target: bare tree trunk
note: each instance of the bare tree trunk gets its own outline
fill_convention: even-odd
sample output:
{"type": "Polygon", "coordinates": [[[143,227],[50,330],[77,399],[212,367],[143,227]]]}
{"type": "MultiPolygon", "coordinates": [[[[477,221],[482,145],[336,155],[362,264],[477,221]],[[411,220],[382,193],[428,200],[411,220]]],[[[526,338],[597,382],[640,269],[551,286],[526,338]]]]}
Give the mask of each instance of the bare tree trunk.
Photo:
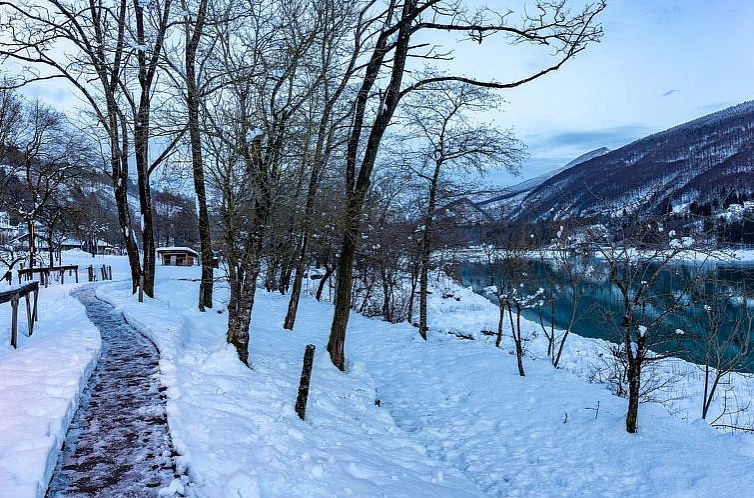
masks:
{"type": "Polygon", "coordinates": [[[138,249],[133,232],[127,192],[128,178],[128,161],[126,152],[127,148],[127,129],[122,119],[119,120],[117,109],[114,104],[108,103],[111,133],[111,175],[118,214],[118,219],[130,267],[133,294],[137,291],[141,273],[141,263],[138,249]],[[119,145],[122,138],[123,148],[119,145]]]}
{"type": "Polygon", "coordinates": [[[234,345],[237,351],[240,361],[250,367],[249,358],[249,351],[251,315],[255,299],[256,283],[259,272],[257,263],[257,267],[248,272],[243,281],[239,287],[239,294],[236,300],[236,314],[234,318],[233,329],[232,333],[229,333],[229,342],[234,345]]]}
{"type": "Polygon", "coordinates": [[[633,362],[629,364],[628,375],[629,391],[628,408],[626,418],[626,429],[628,433],[637,433],[638,413],[640,389],[640,373],[641,371],[640,364],[633,362]]]}
{"type": "Polygon", "coordinates": [[[371,175],[382,139],[402,96],[400,90],[409,48],[411,32],[410,16],[414,14],[415,2],[407,1],[402,8],[402,18],[407,20],[398,31],[394,49],[392,74],[384,94],[381,108],[370,130],[360,168],[356,177],[355,170],[367,104],[372,88],[376,81],[387,52],[387,36],[384,32],[378,38],[361,87],[358,93],[352,130],[348,143],[346,158],[347,196],[344,220],[344,234],[338,264],[334,315],[327,349],[334,365],[341,370],[345,370],[345,356],[344,345],[350,310],[353,275],[353,267],[364,201],[371,182],[371,175]]]}
{"type": "Polygon", "coordinates": [[[54,246],[51,227],[48,227],[48,237],[47,239],[49,255],[49,266],[51,267],[55,266],[54,263],[54,250],[53,248],[54,246]]]}
{"type": "Polygon", "coordinates": [[[356,238],[358,229],[354,230],[347,226],[343,240],[337,266],[337,272],[334,315],[327,349],[334,365],[342,371],[345,371],[345,354],[344,349],[346,332],[351,306],[353,274],[353,264],[356,248],[356,238]]]}
{"type": "Polygon", "coordinates": [[[207,205],[199,114],[200,98],[196,72],[196,52],[204,29],[208,0],[200,0],[198,8],[196,20],[193,27],[193,32],[189,37],[189,29],[187,21],[186,34],[187,38],[185,54],[187,93],[188,124],[190,140],[194,186],[198,208],[198,228],[200,241],[201,263],[202,267],[199,297],[199,307],[200,311],[213,307],[213,286],[214,282],[213,267],[213,256],[208,209],[207,205]]]}
{"type": "Polygon", "coordinates": [[[326,270],[325,274],[321,280],[317,289],[315,297],[317,301],[321,301],[322,296],[325,286],[334,272],[335,267],[326,266],[326,270]]]}
{"type": "Polygon", "coordinates": [[[501,347],[503,335],[504,322],[505,312],[505,307],[504,302],[499,295],[498,297],[498,301],[499,317],[497,330],[496,347],[501,347]]]}
{"type": "Polygon", "coordinates": [[[427,339],[428,325],[427,326],[428,275],[432,245],[433,214],[436,208],[436,200],[438,184],[442,161],[438,160],[435,164],[434,172],[430,186],[428,205],[424,221],[424,229],[422,239],[421,267],[420,282],[420,316],[419,329],[421,337],[425,340],[427,339]]]}
{"type": "Polygon", "coordinates": [[[518,371],[520,376],[525,376],[525,373],[523,365],[523,349],[521,327],[521,307],[517,303],[516,308],[516,333],[514,334],[516,351],[517,363],[518,371]]]}
{"type": "Polygon", "coordinates": [[[303,282],[303,275],[306,267],[308,246],[309,237],[307,228],[304,228],[304,233],[302,239],[299,256],[296,266],[294,279],[286,317],[285,316],[284,328],[288,330],[293,330],[295,323],[303,282]]]}
{"type": "Polygon", "coordinates": [[[33,268],[35,266],[36,248],[35,240],[36,236],[35,237],[34,222],[30,218],[27,222],[27,233],[28,237],[29,257],[29,268],[33,268]]]}
{"type": "Polygon", "coordinates": [[[413,317],[414,303],[417,287],[418,281],[417,266],[414,262],[410,266],[410,279],[411,285],[408,305],[407,316],[407,321],[413,325],[413,317]]]}

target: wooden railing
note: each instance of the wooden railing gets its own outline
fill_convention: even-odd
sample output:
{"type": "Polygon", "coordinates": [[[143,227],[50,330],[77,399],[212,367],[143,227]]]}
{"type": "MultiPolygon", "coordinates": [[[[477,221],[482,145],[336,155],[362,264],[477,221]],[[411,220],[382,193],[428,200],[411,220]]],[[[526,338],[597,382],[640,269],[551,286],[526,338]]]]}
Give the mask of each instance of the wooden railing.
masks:
{"type": "Polygon", "coordinates": [[[10,302],[12,310],[11,323],[11,346],[17,349],[18,323],[18,308],[20,300],[24,298],[26,303],[27,317],[28,337],[32,335],[35,321],[38,321],[38,305],[39,281],[33,281],[17,288],[4,291],[0,291],[0,304],[10,302]],[[30,294],[33,294],[33,309],[30,300],[30,294]]]}
{"type": "Polygon", "coordinates": [[[40,283],[46,287],[48,286],[51,274],[56,274],[61,284],[63,285],[66,271],[71,276],[75,273],[75,282],[79,283],[78,269],[78,265],[65,265],[67,266],[47,267],[35,267],[18,270],[18,277],[19,285],[24,280],[28,281],[33,278],[34,274],[38,274],[40,277],[40,283]]]}
{"type": "MultiPolygon", "coordinates": [[[[112,280],[112,269],[110,265],[102,265],[99,270],[99,274],[102,281],[108,280],[112,280]]],[[[97,281],[97,272],[93,265],[87,266],[88,281],[91,282],[97,281]]]]}

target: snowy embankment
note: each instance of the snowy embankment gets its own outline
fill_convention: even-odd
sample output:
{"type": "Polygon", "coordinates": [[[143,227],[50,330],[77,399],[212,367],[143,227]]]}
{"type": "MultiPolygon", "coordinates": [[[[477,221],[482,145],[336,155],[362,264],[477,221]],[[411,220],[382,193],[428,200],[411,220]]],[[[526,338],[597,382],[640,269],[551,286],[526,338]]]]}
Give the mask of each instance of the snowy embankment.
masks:
{"type": "MultiPolygon", "coordinates": [[[[117,256],[93,256],[80,251],[68,251],[63,254],[63,265],[79,265],[79,284],[74,283],[74,278],[66,275],[66,285],[61,285],[53,279],[47,288],[40,288],[38,308],[39,316],[32,337],[27,337],[26,309],[23,300],[19,307],[18,324],[19,343],[16,351],[10,346],[11,308],[9,303],[0,305],[0,498],[27,498],[44,496],[69,424],[79,404],[79,397],[93,371],[101,349],[101,341],[98,329],[87,319],[85,308],[69,293],[87,281],[86,266],[93,265],[98,269],[102,264],[112,265],[114,279],[127,278],[129,274],[127,258],[117,256]]],[[[18,287],[18,281],[14,280],[12,286],[0,282],[0,291],[18,287]]]]}
{"type": "MultiPolygon", "coordinates": [[[[430,341],[419,340],[414,327],[352,315],[347,342],[348,371],[343,374],[330,365],[325,348],[332,311],[330,305],[303,298],[295,332],[281,329],[288,297],[259,291],[252,328],[251,356],[254,368],[249,371],[236,360],[234,351],[224,343],[226,292],[218,289],[216,310],[203,314],[195,310],[198,269],[159,268],[158,299],[138,304],[124,283],[102,286],[97,295],[120,308],[130,323],[152,338],[160,349],[163,381],[168,387],[168,420],[181,465],[188,468],[195,496],[220,497],[357,496],[361,497],[442,496],[741,496],[754,486],[754,437],[719,432],[696,420],[698,379],[684,379],[682,399],[665,405],[646,403],[641,408],[639,433],[631,436],[624,431],[626,400],[612,395],[607,384],[590,383],[607,343],[573,336],[568,345],[562,369],[554,370],[542,353],[541,337],[528,341],[527,377],[519,378],[506,336],[503,350],[495,348],[479,331],[496,323],[496,308],[484,299],[448,281],[436,282],[430,303],[430,341]],[[305,344],[318,345],[306,422],[301,422],[292,411],[305,344]],[[461,340],[449,330],[475,336],[476,340],[461,340]]],[[[694,366],[674,360],[660,374],[672,376],[694,366]]],[[[539,326],[527,321],[530,337],[539,326]]]]}
{"type": "MultiPolygon", "coordinates": [[[[302,302],[301,329],[291,333],[281,327],[286,298],[259,292],[252,334],[252,370],[242,365],[224,337],[226,315],[217,313],[221,308],[202,314],[195,309],[197,283],[176,279],[199,275],[196,268],[160,268],[156,299],[140,304],[131,296],[127,284],[119,283],[99,287],[98,296],[119,308],[130,324],[153,339],[161,352],[160,366],[168,397],[168,421],[176,450],[180,453],[179,464],[188,468],[193,493],[200,497],[302,497],[306,496],[403,497],[429,496],[450,498],[481,495],[477,488],[457,470],[427,456],[423,447],[397,427],[388,410],[375,406],[377,386],[360,363],[351,364],[347,375],[332,367],[325,350],[327,336],[326,317],[331,313],[329,306],[306,300],[302,302]],[[309,342],[318,345],[306,422],[299,420],[293,409],[296,396],[304,347],[309,342]]],[[[224,299],[224,289],[218,289],[218,300],[224,299]]],[[[383,328],[381,321],[368,322],[383,328]]]]}
{"type": "MultiPolygon", "coordinates": [[[[57,454],[78,404],[78,399],[95,365],[100,351],[101,343],[98,331],[87,319],[84,307],[68,293],[77,285],[53,285],[46,289],[41,289],[39,297],[39,319],[31,337],[27,337],[26,311],[23,302],[19,308],[19,343],[17,351],[10,346],[11,309],[9,302],[0,306],[0,497],[14,498],[41,497],[45,495],[47,485],[57,459],[57,454]]],[[[5,290],[6,285],[0,285],[0,291],[5,290]]]]}

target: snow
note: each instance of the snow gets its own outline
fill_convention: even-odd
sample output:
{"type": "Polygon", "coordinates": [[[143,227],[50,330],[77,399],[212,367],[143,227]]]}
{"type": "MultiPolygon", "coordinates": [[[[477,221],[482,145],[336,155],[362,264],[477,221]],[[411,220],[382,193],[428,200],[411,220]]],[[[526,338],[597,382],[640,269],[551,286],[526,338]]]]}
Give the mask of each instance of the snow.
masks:
{"type": "MultiPolygon", "coordinates": [[[[588,381],[606,342],[571,336],[559,371],[543,358],[542,339],[533,337],[537,325],[524,320],[527,337],[526,378],[518,377],[507,325],[503,349],[494,348],[478,331],[494,327],[498,310],[487,300],[451,282],[434,280],[430,304],[430,340],[420,341],[414,327],[352,315],[347,343],[348,370],[343,374],[332,367],[324,351],[332,308],[304,296],[295,332],[281,329],[288,297],[259,291],[252,329],[251,353],[254,370],[244,368],[224,341],[225,316],[221,305],[206,315],[194,310],[197,284],[167,280],[199,274],[197,268],[160,268],[156,299],[138,305],[122,283],[99,287],[100,296],[121,308],[129,322],[153,338],[162,352],[161,368],[168,391],[168,419],[181,462],[192,476],[192,492],[199,496],[679,496],[739,496],[754,485],[754,442],[749,435],[720,433],[697,419],[698,374],[682,386],[686,396],[670,405],[646,403],[641,406],[639,435],[628,435],[624,428],[626,400],[612,395],[606,384],[588,381]],[[309,343],[318,345],[306,423],[298,420],[293,409],[304,346],[309,343]],[[470,332],[477,340],[460,340],[448,334],[452,330],[470,332]]],[[[671,360],[666,374],[689,368],[686,362],[671,360]]],[[[218,300],[228,299],[224,289],[218,289],[218,300]]]]}
{"type": "MultiPolygon", "coordinates": [[[[679,359],[655,364],[662,402],[641,404],[638,435],[624,432],[626,400],[613,395],[599,368],[610,343],[570,335],[559,370],[549,364],[538,324],[523,319],[526,377],[519,377],[507,322],[501,349],[480,330],[496,330],[498,307],[445,277],[433,275],[429,301],[429,341],[419,339],[416,328],[352,314],[347,340],[347,372],[333,368],[325,350],[332,311],[331,305],[303,296],[296,328],[292,333],[281,328],[289,298],[258,290],[251,333],[251,370],[242,365],[225,341],[227,288],[217,288],[215,309],[202,314],[195,309],[200,268],[192,267],[158,267],[157,298],[137,303],[127,281],[101,284],[96,295],[117,307],[131,325],[151,338],[160,350],[161,383],[166,386],[168,423],[181,467],[189,474],[188,497],[258,497],[353,496],[357,497],[588,496],[631,496],[724,497],[745,496],[754,485],[754,438],[749,434],[717,431],[699,419],[702,383],[700,368],[679,359]],[[317,346],[306,421],[300,421],[293,410],[304,349],[309,342],[317,346]],[[461,340],[452,333],[461,332],[475,340],[461,340]]],[[[40,429],[8,432],[7,402],[0,409],[0,496],[39,496],[35,483],[42,481],[52,443],[40,418],[62,425],[87,371],[84,359],[96,356],[94,344],[68,372],[69,363],[61,364],[55,379],[41,379],[50,369],[35,371],[31,364],[55,364],[55,358],[15,365],[11,371],[33,372],[35,382],[1,373],[22,354],[56,354],[75,358],[67,348],[80,347],[92,329],[82,318],[83,308],[64,293],[71,286],[52,286],[43,292],[42,321],[65,309],[72,317],[51,331],[22,338],[20,351],[0,351],[0,399],[5,400],[16,382],[25,382],[23,395],[45,382],[62,382],[66,388],[60,399],[30,395],[17,402],[40,429]],[[5,466],[16,463],[22,445],[39,447],[34,465],[20,467],[10,476],[5,466]],[[55,400],[57,416],[47,414],[34,421],[55,400]],[[44,343],[65,337],[54,351],[44,343]],[[11,451],[7,434],[20,438],[11,451]]],[[[726,387],[742,404],[754,398],[754,380],[735,373],[726,387]]],[[[109,256],[116,279],[127,277],[126,258],[109,256]]],[[[710,411],[716,416],[723,402],[721,393],[710,411]]],[[[180,483],[174,482],[159,493],[169,496],[180,483]]]]}
{"type": "MultiPolygon", "coordinates": [[[[120,283],[98,287],[98,297],[119,306],[130,324],[154,340],[161,352],[160,368],[168,397],[168,421],[181,466],[188,468],[195,495],[216,497],[299,496],[411,497],[423,494],[435,497],[462,497],[481,496],[477,488],[458,471],[431,458],[397,426],[387,410],[374,405],[379,396],[373,380],[359,362],[352,363],[345,375],[332,366],[326,353],[322,322],[330,312],[327,306],[304,299],[299,322],[317,324],[292,333],[281,329],[282,312],[287,299],[260,294],[252,338],[252,370],[242,365],[224,339],[225,314],[195,312],[196,286],[158,279],[157,299],[138,304],[131,296],[127,284],[120,283]],[[306,422],[300,421],[293,410],[304,348],[309,341],[318,345],[306,422]]],[[[186,268],[160,267],[162,275],[186,276],[186,268]]]]}
{"type": "Polygon", "coordinates": [[[0,305],[0,444],[0,497],[14,498],[43,497],[57,457],[57,452],[64,439],[67,428],[78,405],[78,397],[94,367],[100,351],[100,337],[96,329],[86,318],[83,306],[68,293],[76,284],[41,289],[39,299],[39,320],[31,337],[26,336],[26,314],[22,309],[19,315],[19,346],[16,351],[9,346],[10,328],[10,305],[0,305]]]}

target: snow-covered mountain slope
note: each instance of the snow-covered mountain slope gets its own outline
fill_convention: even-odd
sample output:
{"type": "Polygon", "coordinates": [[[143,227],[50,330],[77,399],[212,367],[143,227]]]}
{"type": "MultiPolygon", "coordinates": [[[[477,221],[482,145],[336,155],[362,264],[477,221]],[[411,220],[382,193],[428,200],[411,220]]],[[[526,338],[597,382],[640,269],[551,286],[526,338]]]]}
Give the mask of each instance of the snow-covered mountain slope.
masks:
{"type": "Polygon", "coordinates": [[[553,176],[532,189],[512,212],[513,217],[520,220],[556,219],[563,216],[616,215],[629,211],[657,212],[693,202],[704,203],[732,191],[750,193],[754,190],[754,177],[751,173],[754,168],[754,102],[746,102],[641,139],[614,151],[592,158],[553,176]]]}
{"type": "Polygon", "coordinates": [[[499,195],[476,203],[477,207],[486,211],[494,218],[503,213],[508,212],[512,209],[533,190],[551,178],[584,162],[603,155],[611,151],[607,147],[602,147],[586,153],[569,162],[565,165],[554,170],[506,188],[499,195]]]}

